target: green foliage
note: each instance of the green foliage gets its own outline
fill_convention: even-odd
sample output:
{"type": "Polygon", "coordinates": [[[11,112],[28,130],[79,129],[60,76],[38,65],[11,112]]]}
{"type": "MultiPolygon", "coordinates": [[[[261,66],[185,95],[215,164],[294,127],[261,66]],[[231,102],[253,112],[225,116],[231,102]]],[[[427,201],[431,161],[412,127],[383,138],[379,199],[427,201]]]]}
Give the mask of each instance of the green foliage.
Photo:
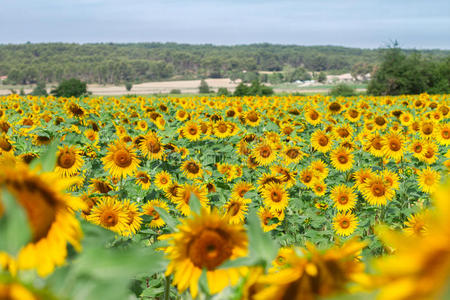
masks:
{"type": "Polygon", "coordinates": [[[87,94],[87,85],[86,83],[74,78],[71,79],[62,81],[58,86],[57,88],[51,91],[51,93],[58,97],[79,97],[84,95],[87,94]]]}
{"type": "Polygon", "coordinates": [[[131,91],[131,90],[133,86],[131,82],[127,82],[125,85],[125,87],[127,91],[131,91]]]}
{"type": "Polygon", "coordinates": [[[396,43],[390,48],[386,49],[382,63],[376,71],[368,87],[368,94],[379,95],[419,94],[424,92],[433,93],[446,93],[450,92],[450,76],[449,66],[450,57],[440,62],[433,61],[422,57],[420,53],[416,52],[408,56],[404,54],[396,43]]]}
{"type": "Polygon", "coordinates": [[[264,85],[259,82],[259,80],[254,80],[250,86],[249,86],[242,82],[237,86],[233,95],[236,96],[240,97],[245,96],[257,96],[255,95],[262,96],[269,96],[273,94],[274,92],[272,88],[264,85]]]}
{"type": "MultiPolygon", "coordinates": [[[[42,44],[0,45],[0,74],[9,76],[5,84],[30,84],[40,82],[60,82],[64,79],[78,76],[89,82],[107,84],[163,80],[175,76],[185,79],[199,78],[203,76],[218,77],[229,76],[233,80],[247,76],[242,74],[244,70],[248,73],[255,71],[281,71],[284,65],[293,68],[304,68],[309,71],[329,71],[350,72],[355,64],[363,62],[369,65],[374,65],[380,62],[380,49],[373,50],[330,46],[307,46],[259,44],[231,46],[191,45],[171,43],[105,44],[80,44],[48,43],[42,44]]],[[[450,50],[423,50],[420,52],[435,59],[449,56],[450,50]]],[[[257,78],[243,78],[249,83],[257,78]]],[[[269,83],[273,76],[268,76],[269,83]]],[[[404,50],[406,54],[411,50],[404,50]]]]}
{"type": "Polygon", "coordinates": [[[182,94],[181,90],[179,89],[172,89],[170,92],[170,94],[182,94]]]}
{"type": "Polygon", "coordinates": [[[223,88],[219,88],[217,94],[219,96],[229,96],[230,94],[227,88],[221,87],[223,88]]]}
{"type": "Polygon", "coordinates": [[[320,72],[317,79],[319,83],[320,82],[321,83],[325,83],[327,79],[327,77],[325,73],[324,72],[320,72]]]}
{"type": "Polygon", "coordinates": [[[333,96],[342,96],[347,97],[354,96],[356,92],[355,93],[355,89],[348,85],[343,83],[342,83],[333,87],[330,91],[330,95],[333,96]]]}
{"type": "Polygon", "coordinates": [[[210,91],[209,87],[207,83],[203,78],[200,83],[199,89],[199,93],[203,94],[208,93],[210,93],[210,91]]]}
{"type": "Polygon", "coordinates": [[[48,94],[46,89],[46,85],[45,82],[39,82],[36,87],[35,87],[31,93],[31,95],[36,96],[47,96],[48,94]]]}

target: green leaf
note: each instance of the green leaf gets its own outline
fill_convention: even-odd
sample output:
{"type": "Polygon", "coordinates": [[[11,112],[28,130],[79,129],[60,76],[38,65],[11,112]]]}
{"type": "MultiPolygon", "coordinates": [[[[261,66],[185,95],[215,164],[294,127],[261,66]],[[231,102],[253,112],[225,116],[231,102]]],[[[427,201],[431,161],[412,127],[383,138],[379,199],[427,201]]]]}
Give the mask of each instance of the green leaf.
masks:
{"type": "Polygon", "coordinates": [[[265,266],[269,266],[273,260],[277,256],[278,250],[278,246],[275,241],[271,238],[270,234],[264,232],[261,226],[260,221],[256,214],[254,208],[249,212],[248,219],[248,229],[249,243],[250,257],[253,257],[257,260],[262,260],[265,264],[265,266]]]}
{"type": "Polygon", "coordinates": [[[58,147],[58,143],[55,137],[55,141],[51,143],[43,154],[41,155],[39,159],[36,159],[31,162],[30,167],[33,168],[37,167],[39,164],[41,167],[41,171],[44,172],[50,172],[54,170],[56,163],[57,158],[56,154],[58,147]]]}
{"type": "Polygon", "coordinates": [[[0,251],[2,250],[12,255],[17,254],[20,249],[31,241],[31,231],[26,213],[24,210],[15,199],[6,189],[2,189],[1,192],[0,201],[4,208],[3,216],[0,217],[0,251]]]}
{"type": "Polygon", "coordinates": [[[210,295],[209,287],[208,283],[207,274],[207,270],[204,268],[202,271],[202,273],[199,279],[199,284],[201,292],[202,290],[206,295],[210,295]]]}
{"type": "Polygon", "coordinates": [[[189,201],[189,203],[191,211],[199,215],[201,211],[201,205],[199,200],[194,193],[191,193],[189,201]]]}
{"type": "Polygon", "coordinates": [[[176,231],[176,227],[178,224],[178,223],[167,211],[162,208],[155,206],[155,208],[154,208],[158,213],[162,219],[166,222],[167,226],[172,230],[170,231],[176,231]]]}

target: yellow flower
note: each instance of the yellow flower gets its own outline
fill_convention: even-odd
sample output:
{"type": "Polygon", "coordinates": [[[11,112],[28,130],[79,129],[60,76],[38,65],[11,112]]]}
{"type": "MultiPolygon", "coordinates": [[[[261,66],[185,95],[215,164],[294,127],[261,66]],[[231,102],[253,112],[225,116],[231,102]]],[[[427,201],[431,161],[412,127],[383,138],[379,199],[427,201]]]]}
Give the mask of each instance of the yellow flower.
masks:
{"type": "Polygon", "coordinates": [[[184,184],[180,186],[176,196],[172,199],[175,204],[178,211],[185,216],[190,215],[191,211],[189,204],[190,199],[192,194],[196,196],[202,206],[206,207],[208,203],[207,190],[205,186],[199,185],[184,184]]]}
{"type": "Polygon", "coordinates": [[[347,212],[338,212],[336,216],[334,217],[333,222],[333,227],[337,234],[343,236],[347,236],[352,234],[356,228],[358,224],[358,219],[354,214],[349,211],[345,211],[347,212]]]}
{"type": "Polygon", "coordinates": [[[83,160],[80,155],[80,150],[71,145],[71,147],[67,146],[61,147],[57,153],[57,159],[55,168],[55,172],[59,174],[63,177],[69,177],[73,175],[77,174],[83,164],[83,160]]]}
{"type": "Polygon", "coordinates": [[[201,167],[201,164],[193,160],[189,160],[182,163],[181,169],[183,170],[183,174],[189,179],[194,179],[202,177],[203,173],[203,171],[201,167]]]}
{"type": "Polygon", "coordinates": [[[395,193],[389,183],[385,181],[382,177],[378,176],[374,176],[368,179],[361,187],[362,194],[367,202],[372,205],[378,205],[376,206],[386,205],[388,201],[394,197],[395,193]]]}
{"type": "Polygon", "coordinates": [[[420,170],[416,173],[418,173],[418,181],[419,187],[423,192],[428,193],[433,193],[439,187],[440,181],[441,176],[438,171],[434,170],[429,167],[425,168],[427,169],[420,170]]]}
{"type": "Polygon", "coordinates": [[[67,254],[67,243],[72,244],[77,250],[81,250],[80,241],[82,234],[79,223],[72,211],[85,208],[83,201],[62,193],[78,179],[60,179],[56,173],[42,173],[38,175],[22,166],[18,166],[15,168],[2,167],[0,171],[0,186],[8,190],[25,210],[31,231],[32,240],[21,249],[17,256],[17,265],[19,269],[36,269],[39,275],[45,276],[53,272],[54,268],[63,264],[67,254]]]}
{"type": "Polygon", "coordinates": [[[161,200],[157,199],[149,201],[147,203],[142,206],[143,214],[148,215],[152,217],[152,220],[150,221],[149,226],[153,228],[159,228],[165,225],[165,221],[161,218],[159,214],[155,209],[155,207],[158,207],[165,210],[165,211],[169,212],[169,209],[167,204],[161,200]]]}
{"type": "Polygon", "coordinates": [[[267,183],[262,190],[262,197],[265,204],[271,211],[282,211],[287,207],[288,203],[289,197],[288,193],[282,185],[278,183],[267,183]]]}
{"type": "Polygon", "coordinates": [[[209,290],[211,294],[215,294],[221,291],[228,286],[237,284],[241,276],[246,274],[247,267],[231,268],[225,268],[221,269],[220,266],[225,262],[245,255],[247,251],[247,237],[244,228],[240,225],[233,225],[228,222],[227,218],[222,217],[215,211],[210,212],[206,209],[202,209],[200,216],[195,214],[190,218],[182,220],[175,233],[164,236],[161,239],[168,239],[170,245],[166,249],[165,251],[170,262],[166,272],[166,276],[174,273],[173,284],[176,285],[180,293],[189,288],[193,298],[197,297],[198,293],[198,282],[202,273],[202,270],[206,269],[206,274],[209,290]]]}
{"type": "Polygon", "coordinates": [[[113,177],[123,178],[133,174],[137,170],[139,163],[139,161],[134,151],[128,146],[120,142],[116,142],[116,143],[108,148],[109,152],[107,154],[102,160],[103,161],[105,170],[109,172],[113,177]]]}
{"type": "Polygon", "coordinates": [[[341,185],[336,186],[331,190],[331,194],[330,196],[334,203],[334,205],[338,211],[344,211],[342,212],[348,211],[354,208],[356,201],[356,196],[352,188],[349,187],[341,184],[341,185]]]}
{"type": "Polygon", "coordinates": [[[127,231],[130,219],[127,212],[123,209],[123,204],[113,198],[109,197],[104,197],[92,208],[91,213],[87,218],[87,220],[95,224],[103,227],[112,231],[122,234],[127,231]]]}
{"type": "Polygon", "coordinates": [[[352,168],[354,159],[353,158],[354,156],[347,148],[341,147],[332,151],[330,155],[331,162],[334,168],[342,172],[349,170],[352,168]]]}

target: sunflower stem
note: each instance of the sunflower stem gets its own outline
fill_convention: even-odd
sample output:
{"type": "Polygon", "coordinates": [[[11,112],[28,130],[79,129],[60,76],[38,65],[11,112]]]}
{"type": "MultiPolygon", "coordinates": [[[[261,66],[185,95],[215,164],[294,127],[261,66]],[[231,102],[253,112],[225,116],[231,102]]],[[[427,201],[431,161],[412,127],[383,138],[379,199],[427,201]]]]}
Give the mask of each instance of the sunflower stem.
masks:
{"type": "Polygon", "coordinates": [[[170,294],[170,276],[166,276],[165,278],[164,295],[164,300],[169,300],[170,294]]]}

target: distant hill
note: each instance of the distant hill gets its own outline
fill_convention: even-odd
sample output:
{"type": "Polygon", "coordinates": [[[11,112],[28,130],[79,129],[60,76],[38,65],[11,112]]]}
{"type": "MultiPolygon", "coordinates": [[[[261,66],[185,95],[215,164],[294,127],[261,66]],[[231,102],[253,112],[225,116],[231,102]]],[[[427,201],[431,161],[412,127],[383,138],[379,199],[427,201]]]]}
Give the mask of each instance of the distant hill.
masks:
{"type": "MultiPolygon", "coordinates": [[[[57,82],[67,78],[75,77],[91,83],[116,83],[154,81],[172,79],[195,79],[203,77],[219,78],[224,77],[237,78],[242,72],[267,71],[280,71],[286,68],[302,68],[308,71],[335,73],[349,72],[362,66],[370,68],[378,64],[381,58],[382,49],[363,49],[334,46],[308,46],[261,44],[227,46],[179,44],[175,43],[91,44],[44,43],[38,44],[28,43],[16,45],[0,45],[0,76],[8,76],[7,82],[11,84],[28,84],[40,81],[57,82]]],[[[440,59],[450,55],[450,50],[420,50],[419,52],[430,59],[440,59]]],[[[409,54],[417,50],[403,50],[409,54]]]]}

